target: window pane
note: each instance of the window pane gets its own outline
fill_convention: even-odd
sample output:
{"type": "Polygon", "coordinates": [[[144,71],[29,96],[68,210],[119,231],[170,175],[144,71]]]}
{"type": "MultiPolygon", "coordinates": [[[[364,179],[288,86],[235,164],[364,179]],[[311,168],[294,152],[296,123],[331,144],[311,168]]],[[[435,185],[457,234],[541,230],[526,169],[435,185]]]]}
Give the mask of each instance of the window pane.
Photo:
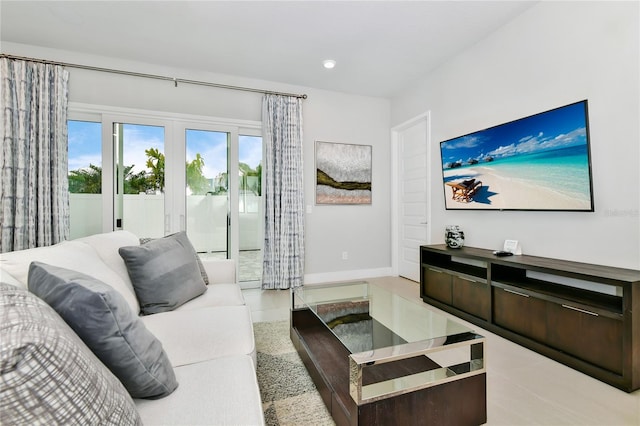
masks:
{"type": "Polygon", "coordinates": [[[102,232],[102,151],[102,125],[98,122],[68,120],[68,166],[70,217],[70,238],[73,239],[102,232]]]}
{"type": "Polygon", "coordinates": [[[114,123],[114,135],[116,142],[116,228],[128,230],[140,237],[164,237],[164,198],[165,176],[164,137],[164,127],[133,124],[114,123]]]}
{"type": "Polygon", "coordinates": [[[262,138],[258,136],[247,136],[239,135],[239,142],[239,225],[240,250],[239,269],[239,281],[252,281],[261,280],[262,274],[262,256],[263,236],[262,228],[263,224],[261,211],[262,205],[261,195],[262,171],[262,138]]]}
{"type": "Polygon", "coordinates": [[[221,132],[187,129],[185,134],[186,142],[186,190],[187,234],[197,252],[206,253],[215,257],[227,258],[228,236],[227,222],[228,212],[228,145],[229,135],[225,132],[221,132]]]}

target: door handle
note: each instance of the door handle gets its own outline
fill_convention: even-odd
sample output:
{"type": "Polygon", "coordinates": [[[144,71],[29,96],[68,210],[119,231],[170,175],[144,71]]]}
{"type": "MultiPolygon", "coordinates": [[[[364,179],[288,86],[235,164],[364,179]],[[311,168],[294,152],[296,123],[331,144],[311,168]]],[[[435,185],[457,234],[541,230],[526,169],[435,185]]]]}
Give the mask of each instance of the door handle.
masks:
{"type": "Polygon", "coordinates": [[[572,306],[564,304],[560,305],[564,308],[587,314],[594,316],[599,316],[599,314],[594,312],[572,306]]]}

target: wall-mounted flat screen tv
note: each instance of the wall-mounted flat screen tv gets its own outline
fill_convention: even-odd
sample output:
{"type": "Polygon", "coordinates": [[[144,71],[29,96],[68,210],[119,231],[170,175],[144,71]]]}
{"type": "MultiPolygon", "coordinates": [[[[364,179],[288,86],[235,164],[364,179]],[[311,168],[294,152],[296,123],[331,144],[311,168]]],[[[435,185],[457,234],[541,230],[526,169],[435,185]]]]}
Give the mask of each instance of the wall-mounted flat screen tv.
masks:
{"type": "Polygon", "coordinates": [[[445,201],[446,210],[522,210],[545,211],[594,211],[590,150],[587,101],[585,100],[458,137],[440,143],[445,201]]]}

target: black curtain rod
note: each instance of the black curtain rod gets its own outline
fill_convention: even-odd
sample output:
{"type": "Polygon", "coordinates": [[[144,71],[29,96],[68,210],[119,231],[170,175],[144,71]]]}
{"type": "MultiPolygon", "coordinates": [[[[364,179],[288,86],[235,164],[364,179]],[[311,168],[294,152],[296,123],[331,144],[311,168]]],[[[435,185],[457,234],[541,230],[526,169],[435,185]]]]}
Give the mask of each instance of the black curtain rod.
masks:
{"type": "Polygon", "coordinates": [[[33,62],[79,69],[118,74],[137,77],[153,79],[159,80],[170,81],[174,83],[175,87],[180,83],[205,86],[224,89],[276,95],[290,96],[303,99],[307,99],[307,94],[297,94],[282,92],[271,91],[260,89],[238,86],[228,85],[201,81],[184,79],[173,77],[142,73],[120,70],[105,68],[76,64],[39,59],[4,54],[0,54],[0,58],[3,58],[33,62]]]}

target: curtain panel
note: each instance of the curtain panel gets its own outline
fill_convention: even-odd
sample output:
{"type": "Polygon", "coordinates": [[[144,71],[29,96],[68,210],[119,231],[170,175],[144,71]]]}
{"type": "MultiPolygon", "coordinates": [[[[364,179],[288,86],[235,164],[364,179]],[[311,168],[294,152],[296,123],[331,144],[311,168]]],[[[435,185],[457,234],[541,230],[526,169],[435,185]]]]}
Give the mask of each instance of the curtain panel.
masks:
{"type": "Polygon", "coordinates": [[[68,238],[69,234],[68,160],[67,135],[68,71],[60,66],[0,58],[0,99],[2,110],[0,133],[2,144],[0,151],[0,170],[2,182],[0,189],[0,252],[5,252],[55,244],[68,238]]]}
{"type": "Polygon", "coordinates": [[[303,175],[302,118],[302,100],[296,97],[268,94],[263,97],[262,121],[263,125],[264,163],[263,169],[265,209],[265,236],[263,254],[263,289],[285,289],[298,287],[303,284],[304,272],[304,198],[303,175]]]}

